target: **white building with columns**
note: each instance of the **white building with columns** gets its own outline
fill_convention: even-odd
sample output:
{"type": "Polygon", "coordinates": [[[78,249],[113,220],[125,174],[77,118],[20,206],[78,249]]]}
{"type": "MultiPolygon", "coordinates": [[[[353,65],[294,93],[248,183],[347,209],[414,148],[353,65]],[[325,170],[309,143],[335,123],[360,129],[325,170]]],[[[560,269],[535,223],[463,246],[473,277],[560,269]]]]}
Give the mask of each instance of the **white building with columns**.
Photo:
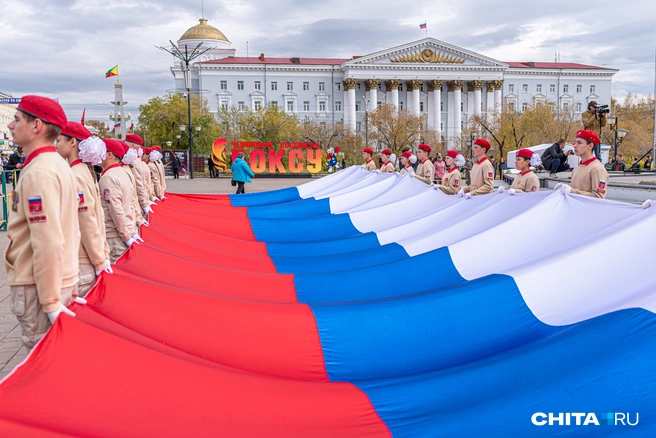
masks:
{"type": "MultiPolygon", "coordinates": [[[[610,104],[612,76],[619,70],[573,63],[504,62],[431,38],[426,38],[363,56],[355,56],[349,59],[335,58],[304,58],[291,56],[287,58],[269,58],[264,54],[254,57],[237,57],[225,35],[201,18],[201,23],[188,30],[178,42],[178,47],[192,49],[201,41],[204,47],[214,48],[196,60],[192,70],[192,88],[206,92],[212,112],[224,107],[255,110],[273,103],[301,118],[311,118],[326,123],[342,123],[352,129],[359,129],[367,112],[384,103],[425,116],[427,125],[440,133],[450,143],[459,138],[469,117],[508,104],[518,111],[524,111],[532,102],[545,102],[578,112],[586,111],[588,102],[593,100],[601,104],[610,104]]],[[[184,87],[183,71],[178,64],[171,68],[178,90],[184,87]]]]}

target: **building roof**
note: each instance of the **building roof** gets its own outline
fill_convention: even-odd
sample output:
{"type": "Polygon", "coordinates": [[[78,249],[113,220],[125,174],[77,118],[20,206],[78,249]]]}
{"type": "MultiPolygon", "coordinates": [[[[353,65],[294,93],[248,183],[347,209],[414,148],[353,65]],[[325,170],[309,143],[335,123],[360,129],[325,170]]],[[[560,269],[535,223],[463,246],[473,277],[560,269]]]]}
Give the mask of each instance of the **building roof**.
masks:
{"type": "Polygon", "coordinates": [[[260,65],[269,64],[304,65],[340,65],[353,58],[348,58],[344,59],[340,58],[267,58],[262,56],[260,57],[231,57],[214,60],[205,61],[203,64],[256,64],[260,65]]]}
{"type": "Polygon", "coordinates": [[[524,68],[547,69],[585,69],[608,70],[614,70],[609,68],[573,63],[547,62],[505,62],[512,68],[524,68]]]}
{"type": "Polygon", "coordinates": [[[213,40],[219,40],[229,42],[225,35],[218,29],[212,26],[207,24],[207,19],[201,18],[199,20],[200,24],[194,26],[188,29],[182,36],[180,40],[200,39],[213,40]]]}

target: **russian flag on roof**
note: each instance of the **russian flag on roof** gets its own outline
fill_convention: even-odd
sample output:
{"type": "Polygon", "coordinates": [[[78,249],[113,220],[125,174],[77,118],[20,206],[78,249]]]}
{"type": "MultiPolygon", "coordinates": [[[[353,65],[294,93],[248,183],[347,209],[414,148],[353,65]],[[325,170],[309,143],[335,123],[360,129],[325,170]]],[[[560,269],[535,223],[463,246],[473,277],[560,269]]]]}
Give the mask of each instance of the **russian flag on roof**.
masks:
{"type": "Polygon", "coordinates": [[[25,362],[0,384],[0,430],[3,436],[215,436],[218,431],[227,436],[459,436],[552,436],[556,433],[596,437],[608,431],[635,436],[654,436],[656,396],[656,280],[647,274],[653,263],[648,251],[656,245],[656,209],[553,192],[514,195],[498,193],[466,199],[446,195],[407,175],[370,173],[354,167],[294,188],[246,195],[171,195],[157,206],[149,227],[142,230],[145,243],[132,246],[116,264],[113,275],[103,274],[83,306],[74,303],[75,319],[63,314],[25,362]],[[599,420],[600,426],[555,425],[535,425],[531,418],[552,413],[585,413],[599,420]],[[626,413],[637,426],[602,426],[609,413],[626,413]],[[95,408],[71,415],[71,406],[78,406],[93,399],[95,408]],[[639,233],[642,248],[624,244],[639,233]],[[37,395],[58,393],[58,404],[37,395]]]}
{"type": "Polygon", "coordinates": [[[424,23],[419,25],[420,27],[420,29],[426,29],[427,27],[427,25],[428,24],[424,23]]]}

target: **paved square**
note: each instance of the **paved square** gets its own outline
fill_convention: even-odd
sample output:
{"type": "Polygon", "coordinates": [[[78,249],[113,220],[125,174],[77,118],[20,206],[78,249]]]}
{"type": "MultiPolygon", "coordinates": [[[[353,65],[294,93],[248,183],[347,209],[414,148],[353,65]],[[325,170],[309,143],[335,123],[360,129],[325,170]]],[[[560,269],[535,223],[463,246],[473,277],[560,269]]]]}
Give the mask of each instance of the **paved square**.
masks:
{"type": "MultiPolygon", "coordinates": [[[[0,379],[4,378],[13,368],[25,359],[26,353],[22,346],[19,327],[17,321],[10,308],[10,297],[4,263],[0,263],[0,379]]],[[[167,188],[169,192],[191,194],[216,194],[235,193],[236,188],[232,186],[230,178],[198,178],[193,180],[185,179],[167,179],[167,188]]],[[[246,184],[246,192],[259,192],[286,188],[312,181],[312,178],[255,178],[251,184],[246,184]]],[[[0,232],[0,249],[3,253],[7,243],[6,232],[0,232]]]]}

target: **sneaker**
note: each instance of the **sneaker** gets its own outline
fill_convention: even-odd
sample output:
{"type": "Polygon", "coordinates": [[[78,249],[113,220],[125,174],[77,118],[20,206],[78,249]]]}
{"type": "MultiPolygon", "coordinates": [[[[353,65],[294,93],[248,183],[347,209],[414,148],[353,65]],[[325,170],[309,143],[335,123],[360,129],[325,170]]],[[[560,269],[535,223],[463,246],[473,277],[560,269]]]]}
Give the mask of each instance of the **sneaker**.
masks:
{"type": "Polygon", "coordinates": [[[550,175],[548,176],[556,178],[559,176],[555,173],[550,173],[550,175]]]}

